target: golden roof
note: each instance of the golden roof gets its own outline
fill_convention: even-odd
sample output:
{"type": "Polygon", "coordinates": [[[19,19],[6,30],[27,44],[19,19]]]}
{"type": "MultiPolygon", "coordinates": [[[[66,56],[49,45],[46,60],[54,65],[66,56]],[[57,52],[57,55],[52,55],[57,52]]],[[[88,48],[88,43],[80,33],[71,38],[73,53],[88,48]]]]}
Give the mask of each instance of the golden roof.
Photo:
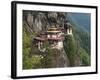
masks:
{"type": "Polygon", "coordinates": [[[60,31],[46,31],[49,33],[58,33],[62,31],[60,31]]]}
{"type": "Polygon", "coordinates": [[[57,33],[61,32],[58,28],[52,27],[48,29],[50,30],[46,31],[49,33],[57,33]]]}

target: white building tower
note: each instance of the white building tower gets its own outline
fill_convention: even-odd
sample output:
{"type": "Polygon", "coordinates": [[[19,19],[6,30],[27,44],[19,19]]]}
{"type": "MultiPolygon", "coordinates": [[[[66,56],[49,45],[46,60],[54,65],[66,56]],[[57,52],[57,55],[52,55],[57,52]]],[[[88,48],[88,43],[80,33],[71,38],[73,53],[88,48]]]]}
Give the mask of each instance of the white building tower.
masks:
{"type": "Polygon", "coordinates": [[[64,26],[66,34],[68,35],[72,35],[72,25],[68,22],[66,22],[64,26]]]}

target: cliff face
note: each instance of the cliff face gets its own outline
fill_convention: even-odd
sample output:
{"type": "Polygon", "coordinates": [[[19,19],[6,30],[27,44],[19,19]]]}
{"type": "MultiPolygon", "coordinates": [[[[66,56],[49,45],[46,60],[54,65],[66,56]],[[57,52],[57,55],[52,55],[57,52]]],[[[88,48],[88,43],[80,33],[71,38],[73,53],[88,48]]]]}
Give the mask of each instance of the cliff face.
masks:
{"type": "Polygon", "coordinates": [[[54,68],[57,67],[65,67],[69,66],[69,61],[64,49],[60,50],[53,50],[52,54],[53,52],[53,55],[51,61],[52,68],[53,66],[54,68]]]}
{"type": "Polygon", "coordinates": [[[52,50],[52,53],[51,51],[49,56],[49,53],[45,54],[46,52],[44,54],[37,49],[36,50],[35,44],[37,43],[34,43],[33,38],[38,35],[38,33],[45,31],[52,26],[54,26],[58,28],[60,27],[61,29],[61,27],[64,28],[65,14],[66,13],[54,12],[35,12],[27,11],[23,11],[23,21],[24,27],[23,25],[23,30],[30,35],[32,43],[31,46],[31,50],[30,52],[31,56],[37,55],[41,55],[45,58],[41,60],[44,62],[40,62],[43,64],[45,63],[45,65],[45,66],[44,65],[41,65],[44,67],[46,67],[46,66],[47,65],[51,65],[47,67],[63,67],[69,66],[68,65],[69,63],[67,55],[64,50],[65,49],[57,50],[52,50]],[[44,61],[47,59],[48,58],[50,59],[49,64],[46,64],[48,62],[44,61]]]}
{"type": "Polygon", "coordinates": [[[59,13],[55,12],[35,12],[27,11],[23,11],[23,20],[25,25],[27,25],[28,31],[30,33],[35,32],[39,32],[47,30],[47,29],[53,25],[57,27],[64,27],[65,15],[65,13],[63,13],[57,12],[59,13]],[[58,25],[60,26],[57,26],[58,25]]]}

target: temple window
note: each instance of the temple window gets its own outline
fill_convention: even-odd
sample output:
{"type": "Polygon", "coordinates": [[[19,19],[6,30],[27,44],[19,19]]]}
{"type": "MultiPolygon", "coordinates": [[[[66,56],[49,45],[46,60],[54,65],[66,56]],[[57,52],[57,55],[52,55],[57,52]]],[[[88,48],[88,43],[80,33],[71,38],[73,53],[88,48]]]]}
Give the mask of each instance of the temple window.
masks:
{"type": "Polygon", "coordinates": [[[48,38],[50,38],[50,35],[47,35],[48,38]]]}
{"type": "Polygon", "coordinates": [[[54,41],[49,41],[49,44],[54,44],[54,41]]]}
{"type": "Polygon", "coordinates": [[[56,35],[52,35],[52,38],[56,38],[58,36],[56,35]]]}

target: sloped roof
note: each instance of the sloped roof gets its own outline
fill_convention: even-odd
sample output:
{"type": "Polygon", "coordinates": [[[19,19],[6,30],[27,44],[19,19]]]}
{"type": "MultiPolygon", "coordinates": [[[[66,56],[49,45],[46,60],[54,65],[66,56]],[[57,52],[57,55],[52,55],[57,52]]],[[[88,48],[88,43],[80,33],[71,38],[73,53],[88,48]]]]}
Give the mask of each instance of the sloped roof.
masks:
{"type": "Polygon", "coordinates": [[[39,37],[35,37],[34,39],[40,41],[45,41],[47,39],[39,37]]]}

